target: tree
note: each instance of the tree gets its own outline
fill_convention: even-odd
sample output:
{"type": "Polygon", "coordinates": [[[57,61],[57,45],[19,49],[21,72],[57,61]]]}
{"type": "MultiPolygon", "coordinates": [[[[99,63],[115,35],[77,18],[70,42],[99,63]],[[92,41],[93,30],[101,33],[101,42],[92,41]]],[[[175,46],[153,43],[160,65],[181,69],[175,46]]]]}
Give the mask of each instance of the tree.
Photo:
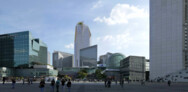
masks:
{"type": "Polygon", "coordinates": [[[83,69],[79,71],[78,74],[79,78],[83,79],[87,77],[88,74],[86,70],[83,69]]]}
{"type": "Polygon", "coordinates": [[[67,79],[71,79],[71,77],[67,75],[66,74],[63,78],[67,79]]]}
{"type": "Polygon", "coordinates": [[[106,75],[101,73],[103,71],[101,69],[97,69],[95,72],[95,75],[97,79],[103,79],[107,76],[106,75]]]}

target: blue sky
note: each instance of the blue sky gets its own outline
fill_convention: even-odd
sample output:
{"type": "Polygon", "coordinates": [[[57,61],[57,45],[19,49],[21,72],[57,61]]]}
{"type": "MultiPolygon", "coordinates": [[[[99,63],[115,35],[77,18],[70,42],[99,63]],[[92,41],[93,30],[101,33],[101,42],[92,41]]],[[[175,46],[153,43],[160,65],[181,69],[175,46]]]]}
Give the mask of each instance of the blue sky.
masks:
{"type": "Polygon", "coordinates": [[[111,52],[115,53],[117,52],[122,53],[126,56],[133,55],[144,56],[149,59],[149,0],[0,0],[0,34],[16,32],[28,30],[31,31],[34,37],[39,38],[48,45],[48,49],[52,54],[54,50],[61,51],[70,53],[74,54],[74,43],[75,27],[78,22],[83,21],[87,25],[88,25],[92,34],[92,45],[98,44],[98,56],[111,52]]]}

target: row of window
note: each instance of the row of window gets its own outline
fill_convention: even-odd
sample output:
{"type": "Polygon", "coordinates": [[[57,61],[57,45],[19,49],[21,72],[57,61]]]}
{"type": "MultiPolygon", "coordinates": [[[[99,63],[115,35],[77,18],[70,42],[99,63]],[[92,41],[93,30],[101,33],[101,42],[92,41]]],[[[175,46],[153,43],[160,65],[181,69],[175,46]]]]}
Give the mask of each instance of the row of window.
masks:
{"type": "MultiPolygon", "coordinates": [[[[188,20],[187,13],[188,8],[187,4],[187,0],[185,0],[185,18],[186,22],[184,24],[184,31],[185,35],[184,42],[184,50],[187,51],[188,49],[188,43],[187,41],[188,39],[187,40],[188,36],[187,28],[188,30],[187,25],[188,25],[187,20],[188,20]]],[[[188,58],[187,55],[188,53],[186,51],[185,54],[185,62],[188,62],[188,58]]]]}
{"type": "Polygon", "coordinates": [[[9,39],[22,38],[28,38],[28,35],[18,35],[14,34],[16,35],[6,35],[0,36],[0,39],[9,39]]]}

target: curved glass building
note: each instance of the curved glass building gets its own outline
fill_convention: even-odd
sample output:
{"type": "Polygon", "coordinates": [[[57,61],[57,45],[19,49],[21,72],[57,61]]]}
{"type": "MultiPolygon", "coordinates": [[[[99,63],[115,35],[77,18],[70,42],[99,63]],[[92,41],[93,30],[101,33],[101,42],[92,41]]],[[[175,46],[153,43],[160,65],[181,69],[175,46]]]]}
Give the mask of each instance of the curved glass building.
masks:
{"type": "Polygon", "coordinates": [[[119,53],[115,53],[111,55],[108,59],[106,63],[107,70],[108,69],[119,69],[120,67],[120,61],[124,59],[125,57],[123,54],[119,53]]]}
{"type": "Polygon", "coordinates": [[[75,31],[75,35],[74,50],[74,58],[73,67],[80,67],[80,49],[82,49],[90,46],[91,35],[89,27],[86,25],[82,23],[84,22],[79,22],[76,26],[75,31]]]}

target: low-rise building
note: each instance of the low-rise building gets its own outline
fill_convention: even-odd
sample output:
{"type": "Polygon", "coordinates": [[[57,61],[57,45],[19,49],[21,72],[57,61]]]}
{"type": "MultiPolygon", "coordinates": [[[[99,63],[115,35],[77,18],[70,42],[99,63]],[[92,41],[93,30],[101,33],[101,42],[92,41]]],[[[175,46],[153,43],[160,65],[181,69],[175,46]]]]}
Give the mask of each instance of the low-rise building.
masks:
{"type": "Polygon", "coordinates": [[[119,53],[107,53],[107,54],[102,56],[102,57],[104,61],[103,62],[105,63],[105,67],[106,67],[104,71],[104,74],[108,76],[106,77],[108,77],[115,80],[119,80],[120,76],[120,61],[124,59],[125,57],[123,54],[119,53]]]}
{"type": "Polygon", "coordinates": [[[23,32],[10,33],[6,34],[1,34],[0,37],[0,60],[0,77],[20,76],[21,77],[31,77],[38,76],[36,77],[45,76],[57,76],[57,72],[56,70],[44,68],[45,67],[38,69],[34,68],[34,66],[46,66],[47,68],[48,62],[48,49],[47,45],[38,38],[34,38],[31,33],[32,32],[27,31],[23,31],[23,32]]]}
{"type": "Polygon", "coordinates": [[[138,81],[145,80],[145,64],[146,60],[145,57],[135,56],[130,56],[126,58],[122,60],[121,59],[120,66],[120,70],[121,78],[124,79],[132,81],[138,81]]]}
{"type": "Polygon", "coordinates": [[[61,68],[68,67],[72,67],[73,57],[73,55],[68,53],[59,51],[55,51],[53,54],[53,64],[54,68],[60,71],[63,69],[61,68]]]}

